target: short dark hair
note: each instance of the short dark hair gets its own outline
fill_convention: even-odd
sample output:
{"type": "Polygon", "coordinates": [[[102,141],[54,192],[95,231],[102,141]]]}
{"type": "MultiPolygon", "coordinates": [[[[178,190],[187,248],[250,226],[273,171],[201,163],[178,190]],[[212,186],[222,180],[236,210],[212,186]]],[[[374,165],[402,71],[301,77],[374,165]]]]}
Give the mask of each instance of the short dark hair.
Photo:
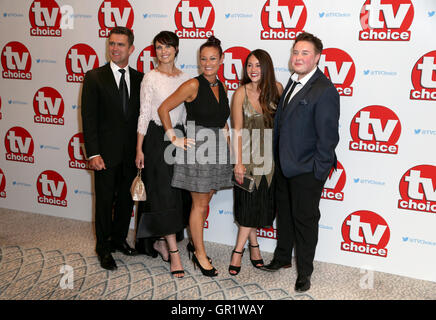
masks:
{"type": "Polygon", "coordinates": [[[212,47],[216,48],[219,52],[219,57],[221,58],[223,51],[221,45],[221,41],[214,36],[210,36],[206,42],[201,45],[200,50],[200,54],[202,50],[202,49],[206,47],[212,47]]]}
{"type": "Polygon", "coordinates": [[[109,33],[109,37],[113,34],[122,34],[127,36],[128,38],[129,47],[130,46],[132,46],[134,41],[134,36],[133,31],[126,27],[119,26],[115,26],[109,33]]]}
{"type": "Polygon", "coordinates": [[[162,31],[156,35],[153,40],[153,45],[156,50],[156,42],[159,42],[165,45],[168,45],[173,47],[177,50],[175,56],[177,56],[179,51],[179,38],[174,32],[168,31],[162,31]]]}
{"type": "Polygon", "coordinates": [[[292,48],[294,48],[295,44],[300,41],[304,41],[311,42],[314,46],[316,55],[317,54],[321,54],[323,49],[323,45],[321,40],[312,34],[307,32],[303,32],[297,36],[295,40],[292,48]]]}

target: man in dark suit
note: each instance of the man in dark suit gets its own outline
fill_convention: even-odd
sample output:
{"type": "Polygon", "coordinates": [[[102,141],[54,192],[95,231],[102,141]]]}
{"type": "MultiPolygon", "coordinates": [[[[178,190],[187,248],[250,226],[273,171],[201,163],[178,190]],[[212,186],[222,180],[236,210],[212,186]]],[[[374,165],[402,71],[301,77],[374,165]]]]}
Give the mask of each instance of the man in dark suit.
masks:
{"type": "Polygon", "coordinates": [[[292,251],[295,244],[298,277],[295,286],[297,292],[307,291],[310,287],[310,278],[313,271],[313,263],[318,237],[318,224],[320,217],[319,204],[323,187],[332,167],[336,167],[336,158],[335,149],[339,140],[338,128],[339,114],[339,95],[333,84],[317,67],[323,47],[321,40],[309,33],[301,33],[296,39],[293,46],[291,56],[291,65],[293,73],[280,100],[275,118],[274,129],[274,149],[276,168],[277,236],[278,240],[273,259],[269,264],[265,266],[264,270],[273,271],[291,266],[292,251]]]}
{"type": "Polygon", "coordinates": [[[81,111],[86,153],[89,161],[89,168],[95,170],[95,228],[97,241],[96,250],[102,267],[109,270],[115,270],[117,266],[110,252],[118,250],[128,255],[136,255],[136,250],[131,248],[126,240],[133,208],[133,202],[130,193],[130,186],[136,174],[135,162],[137,121],[139,114],[139,92],[143,74],[133,69],[128,66],[129,57],[135,49],[133,43],[134,37],[132,31],[124,27],[116,27],[109,33],[108,46],[108,51],[111,61],[102,67],[91,70],[86,73],[83,85],[81,111]]]}

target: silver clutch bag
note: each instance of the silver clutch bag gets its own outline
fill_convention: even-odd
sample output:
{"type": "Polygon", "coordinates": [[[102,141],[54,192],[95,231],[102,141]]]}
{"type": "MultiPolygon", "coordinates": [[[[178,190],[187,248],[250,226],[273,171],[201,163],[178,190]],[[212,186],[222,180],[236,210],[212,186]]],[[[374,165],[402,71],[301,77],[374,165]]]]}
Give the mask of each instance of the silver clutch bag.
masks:
{"type": "Polygon", "coordinates": [[[253,176],[246,174],[244,174],[244,178],[242,183],[237,182],[235,178],[235,175],[233,175],[232,180],[233,184],[238,187],[248,192],[252,192],[254,189],[255,182],[253,176]]]}
{"type": "Polygon", "coordinates": [[[132,183],[130,190],[132,197],[133,201],[145,201],[146,199],[146,192],[144,184],[141,177],[141,173],[142,169],[138,169],[138,172],[132,183]]]}

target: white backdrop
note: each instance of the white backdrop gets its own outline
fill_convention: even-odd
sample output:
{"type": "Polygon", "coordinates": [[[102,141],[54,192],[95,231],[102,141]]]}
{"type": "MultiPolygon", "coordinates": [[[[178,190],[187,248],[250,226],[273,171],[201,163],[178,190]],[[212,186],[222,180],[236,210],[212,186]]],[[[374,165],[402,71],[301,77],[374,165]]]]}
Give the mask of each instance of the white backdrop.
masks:
{"type": "MultiPolygon", "coordinates": [[[[89,1],[65,0],[0,1],[0,42],[2,75],[0,79],[0,132],[2,151],[0,157],[0,207],[89,221],[93,218],[92,175],[83,159],[80,111],[81,82],[84,72],[107,63],[105,35],[115,24],[126,25],[134,30],[136,48],[129,65],[146,73],[153,67],[152,39],[161,30],[176,31],[182,39],[177,64],[179,68],[193,76],[198,74],[197,51],[206,36],[213,34],[221,40],[226,55],[220,76],[232,93],[237,86],[244,59],[249,51],[259,48],[267,50],[272,56],[278,80],[285,86],[289,76],[288,63],[292,41],[301,30],[313,33],[322,39],[325,48],[319,66],[335,84],[341,94],[340,140],[337,150],[340,170],[332,174],[323,193],[317,260],[436,281],[436,166],[435,161],[436,119],[436,0],[323,0],[181,0],[142,1],[138,0],[89,1]]],[[[205,240],[234,245],[237,229],[233,219],[231,191],[220,191],[211,203],[205,231],[205,240]]],[[[276,231],[275,227],[268,230],[259,230],[261,250],[274,251],[276,231]]]]}

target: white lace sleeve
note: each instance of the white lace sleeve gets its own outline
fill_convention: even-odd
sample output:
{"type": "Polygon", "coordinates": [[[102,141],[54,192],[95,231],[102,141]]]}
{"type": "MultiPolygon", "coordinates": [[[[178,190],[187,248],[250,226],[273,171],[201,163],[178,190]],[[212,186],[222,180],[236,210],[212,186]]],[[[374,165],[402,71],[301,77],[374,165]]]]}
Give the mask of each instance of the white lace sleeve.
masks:
{"type": "Polygon", "coordinates": [[[152,93],[153,91],[152,86],[152,82],[146,74],[141,82],[140,91],[140,114],[138,119],[138,123],[137,132],[145,136],[147,132],[148,127],[149,123],[152,119],[152,93]]]}

